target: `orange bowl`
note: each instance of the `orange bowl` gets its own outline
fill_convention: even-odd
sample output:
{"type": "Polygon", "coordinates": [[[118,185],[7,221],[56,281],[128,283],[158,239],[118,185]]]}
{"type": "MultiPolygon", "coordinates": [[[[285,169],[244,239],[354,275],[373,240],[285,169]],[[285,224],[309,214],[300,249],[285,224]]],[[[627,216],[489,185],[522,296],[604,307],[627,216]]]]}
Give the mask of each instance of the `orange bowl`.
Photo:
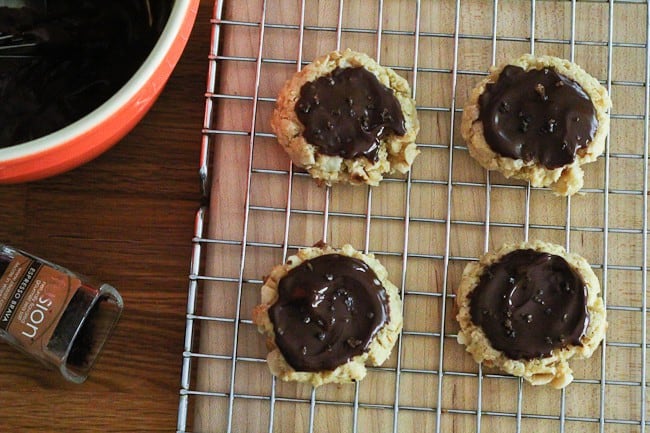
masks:
{"type": "Polygon", "coordinates": [[[200,0],[175,0],[166,24],[157,42],[143,63],[131,78],[110,98],[96,109],[73,123],[50,134],[21,144],[0,148],[0,183],[14,183],[35,180],[58,174],[83,164],[103,153],[129,132],[143,117],[158,97],[179,59],[186,44],[195,20],[200,0]]]}

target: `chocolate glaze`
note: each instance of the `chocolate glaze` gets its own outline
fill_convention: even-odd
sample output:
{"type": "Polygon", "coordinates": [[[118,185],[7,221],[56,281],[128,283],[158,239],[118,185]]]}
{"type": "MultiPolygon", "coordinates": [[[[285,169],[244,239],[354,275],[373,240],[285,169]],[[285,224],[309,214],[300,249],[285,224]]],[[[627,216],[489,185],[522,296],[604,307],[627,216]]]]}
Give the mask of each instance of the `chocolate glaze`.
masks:
{"type": "Polygon", "coordinates": [[[494,348],[503,352],[511,359],[529,359],[550,356],[552,349],[581,344],[580,338],[585,334],[589,321],[586,303],[587,289],[582,279],[562,257],[529,249],[512,251],[486,269],[477,286],[470,296],[470,310],[473,323],[481,327],[494,348]]]}
{"type": "Polygon", "coordinates": [[[22,41],[32,45],[24,49],[7,51],[0,49],[0,147],[10,146],[34,139],[55,131],[81,118],[110,98],[134,73],[150,52],[159,36],[171,10],[172,0],[48,0],[41,9],[29,8],[0,7],[0,35],[14,35],[13,46],[22,41]]]}
{"type": "Polygon", "coordinates": [[[378,81],[374,74],[361,67],[337,69],[326,75],[303,85],[300,91],[300,98],[295,105],[295,111],[299,120],[305,127],[304,136],[307,141],[316,146],[318,151],[322,154],[350,159],[362,156],[373,162],[377,162],[380,140],[392,133],[401,136],[406,133],[405,121],[399,102],[391,90],[378,81]]]}
{"type": "Polygon", "coordinates": [[[332,370],[367,350],[372,339],[388,320],[389,308],[386,291],[374,272],[361,260],[337,254],[326,254],[305,262],[290,271],[279,283],[279,299],[269,308],[268,313],[275,330],[275,342],[289,364],[297,371],[323,371],[332,370]]]}
{"type": "Polygon", "coordinates": [[[558,73],[553,68],[525,71],[520,67],[509,65],[502,70],[496,83],[487,84],[485,90],[479,99],[480,109],[479,119],[483,123],[484,135],[489,146],[498,154],[515,159],[521,159],[527,162],[535,160],[551,170],[574,162],[577,150],[586,147],[593,138],[598,126],[595,108],[591,100],[579,84],[558,73]]]}

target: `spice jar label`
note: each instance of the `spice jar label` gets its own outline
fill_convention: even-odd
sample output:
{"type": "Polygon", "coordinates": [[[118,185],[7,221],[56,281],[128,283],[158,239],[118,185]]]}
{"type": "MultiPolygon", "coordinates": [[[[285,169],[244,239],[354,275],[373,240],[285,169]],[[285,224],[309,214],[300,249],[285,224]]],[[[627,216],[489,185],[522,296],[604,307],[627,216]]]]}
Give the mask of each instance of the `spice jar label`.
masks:
{"type": "Polygon", "coordinates": [[[46,352],[46,347],[66,306],[80,285],[81,281],[55,269],[42,262],[20,254],[16,254],[0,278],[0,328],[6,331],[15,338],[25,351],[36,354],[46,352]]]}

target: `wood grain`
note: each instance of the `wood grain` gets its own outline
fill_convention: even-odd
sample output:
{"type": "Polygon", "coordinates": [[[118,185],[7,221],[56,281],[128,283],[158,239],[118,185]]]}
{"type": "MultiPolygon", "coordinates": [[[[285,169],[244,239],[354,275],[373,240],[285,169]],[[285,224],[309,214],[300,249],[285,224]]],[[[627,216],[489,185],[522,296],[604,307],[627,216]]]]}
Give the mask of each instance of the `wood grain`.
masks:
{"type": "MultiPolygon", "coordinates": [[[[197,361],[196,388],[213,395],[194,398],[194,432],[222,432],[230,425],[233,432],[267,431],[272,418],[274,432],[307,432],[313,416],[313,432],[352,431],[355,426],[363,432],[430,431],[436,428],[438,407],[442,432],[475,432],[480,404],[482,431],[517,431],[519,381],[485,369],[482,381],[476,379],[478,367],[455,340],[453,295],[464,266],[488,248],[524,239],[526,226],[530,237],[569,246],[589,260],[603,279],[603,263],[609,265],[603,285],[608,297],[610,326],[603,370],[600,349],[590,360],[573,362],[577,381],[564,392],[523,384],[521,406],[521,431],[552,432],[564,427],[567,431],[596,432],[600,416],[606,419],[605,432],[639,432],[641,415],[642,326],[643,194],[643,122],[635,116],[644,114],[645,28],[625,24],[647,12],[644,4],[616,4],[613,18],[612,82],[613,114],[633,114],[612,119],[609,172],[604,158],[586,168],[585,194],[573,197],[567,222],[567,200],[542,189],[532,189],[527,215],[525,185],[491,173],[489,197],[485,187],[486,173],[468,156],[458,130],[460,108],[492,62],[493,1],[462,1],[458,18],[460,33],[456,63],[453,36],[456,19],[456,1],[421,1],[417,63],[418,73],[414,75],[416,12],[415,1],[387,1],[381,14],[375,1],[344,2],[340,45],[371,54],[406,77],[415,89],[422,129],[418,139],[422,152],[414,164],[410,189],[404,178],[394,177],[373,188],[370,203],[367,189],[336,185],[331,191],[326,230],[324,216],[327,192],[301,173],[288,177],[290,162],[266,134],[275,96],[285,80],[297,70],[296,58],[308,61],[337,47],[338,1],[306,1],[303,44],[299,46],[300,2],[268,0],[260,76],[255,75],[262,16],[262,1],[226,2],[225,19],[254,25],[224,24],[220,93],[235,97],[219,99],[213,128],[242,134],[219,134],[215,139],[215,180],[213,184],[209,236],[222,242],[209,245],[206,274],[217,279],[203,286],[203,314],[220,319],[201,323],[199,349],[214,358],[197,361]],[[273,265],[282,261],[286,218],[289,217],[288,253],[326,237],[335,247],[347,242],[362,250],[366,244],[387,267],[394,282],[404,290],[405,325],[400,347],[382,369],[373,369],[359,385],[355,418],[355,385],[325,386],[316,390],[313,413],[310,387],[273,382],[263,361],[266,353],[263,340],[250,323],[252,307],[258,303],[260,279],[273,265]],[[258,81],[260,98],[255,114],[252,98],[258,81]],[[378,45],[376,28],[380,14],[384,32],[378,45]],[[610,192],[605,203],[605,176],[608,171],[610,192]],[[371,210],[369,236],[366,240],[367,207],[371,210]],[[603,230],[607,208],[610,232],[603,230]],[[607,397],[601,414],[600,392],[607,397]],[[248,186],[249,154],[253,170],[248,186]]],[[[601,81],[607,80],[609,15],[607,3],[577,2],[574,60],[601,81]]],[[[535,53],[571,57],[571,2],[537,1],[535,21],[535,53]]],[[[530,51],[530,2],[503,0],[499,2],[495,58],[497,64],[530,51]]]]}
{"type": "Polygon", "coordinates": [[[86,384],[71,385],[3,343],[0,350],[0,431],[7,432],[86,432],[96,431],[137,432],[174,431],[176,424],[186,310],[189,261],[195,213],[200,203],[198,167],[210,31],[213,1],[202,1],[196,24],[184,54],[157,102],[137,127],[113,148],[92,162],[62,175],[32,183],[0,186],[0,241],[14,245],[74,270],[113,284],[123,295],[126,307],[122,318],[86,384]]]}

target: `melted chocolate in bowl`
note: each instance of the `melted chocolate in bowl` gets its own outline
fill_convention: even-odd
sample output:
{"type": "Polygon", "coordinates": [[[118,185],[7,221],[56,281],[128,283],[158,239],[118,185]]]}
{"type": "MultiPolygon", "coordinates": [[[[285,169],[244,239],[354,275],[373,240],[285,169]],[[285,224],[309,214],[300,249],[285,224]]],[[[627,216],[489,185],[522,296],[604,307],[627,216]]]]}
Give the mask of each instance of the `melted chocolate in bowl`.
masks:
{"type": "Polygon", "coordinates": [[[30,45],[23,49],[0,50],[0,147],[6,147],[32,140],[56,131],[74,122],[100,106],[127,82],[144,61],[157,41],[168,19],[174,0],[50,0],[35,8],[30,1],[28,7],[0,7],[0,35],[12,35],[30,45]]]}
{"type": "Polygon", "coordinates": [[[553,68],[525,71],[520,67],[509,65],[502,70],[496,83],[487,84],[485,90],[479,99],[480,109],[479,118],[483,124],[484,135],[489,146],[498,154],[515,159],[521,159],[526,162],[537,161],[551,170],[573,162],[578,150],[586,147],[593,138],[598,126],[595,108],[591,100],[579,84],[558,73],[553,68]]]}
{"type": "Polygon", "coordinates": [[[321,154],[352,159],[362,156],[373,162],[377,162],[380,140],[392,133],[402,137],[406,132],[405,122],[400,103],[391,90],[378,81],[374,74],[361,67],[337,69],[326,75],[303,85],[300,91],[300,99],[296,102],[295,111],[299,120],[305,127],[304,136],[307,141],[315,146],[321,154]]]}
{"type": "Polygon", "coordinates": [[[361,260],[337,254],[326,254],[305,262],[290,271],[278,284],[279,299],[269,308],[268,313],[275,330],[275,342],[289,364],[298,371],[323,371],[332,370],[367,350],[372,339],[389,318],[388,298],[384,288],[374,272],[361,260]]]}
{"type": "Polygon", "coordinates": [[[530,359],[549,356],[552,350],[570,345],[581,345],[581,337],[585,334],[589,321],[588,311],[586,305],[587,289],[582,279],[562,257],[528,249],[514,251],[504,256],[496,263],[487,268],[481,277],[479,283],[470,296],[470,310],[473,323],[481,327],[494,348],[503,352],[511,359],[530,359]]]}

